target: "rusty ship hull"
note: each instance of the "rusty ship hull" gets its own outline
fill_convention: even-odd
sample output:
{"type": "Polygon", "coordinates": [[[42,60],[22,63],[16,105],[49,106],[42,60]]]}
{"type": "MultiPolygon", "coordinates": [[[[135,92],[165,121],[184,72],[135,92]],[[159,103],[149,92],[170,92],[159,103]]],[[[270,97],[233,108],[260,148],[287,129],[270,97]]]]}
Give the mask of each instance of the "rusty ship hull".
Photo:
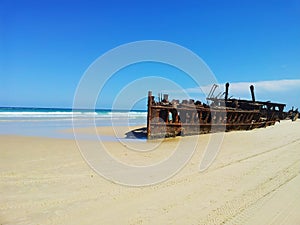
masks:
{"type": "Polygon", "coordinates": [[[285,119],[287,115],[284,111],[285,104],[278,103],[255,101],[254,88],[252,85],[250,88],[252,96],[252,100],[229,99],[228,96],[229,83],[226,84],[225,98],[221,99],[222,98],[213,97],[213,93],[210,93],[207,99],[211,104],[203,104],[199,101],[189,100],[184,100],[180,102],[177,100],[168,101],[168,95],[165,94],[161,100],[156,101],[150,90],[148,96],[147,132],[147,138],[149,139],[189,135],[206,134],[204,133],[240,130],[248,130],[265,127],[273,125],[278,121],[285,119]]]}

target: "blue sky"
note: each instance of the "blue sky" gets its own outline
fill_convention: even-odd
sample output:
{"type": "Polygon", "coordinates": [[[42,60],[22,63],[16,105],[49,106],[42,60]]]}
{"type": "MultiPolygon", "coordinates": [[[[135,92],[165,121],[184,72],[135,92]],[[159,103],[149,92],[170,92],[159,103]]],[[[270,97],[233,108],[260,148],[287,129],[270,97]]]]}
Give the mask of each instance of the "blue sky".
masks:
{"type": "MultiPolygon", "coordinates": [[[[231,82],[235,97],[249,97],[239,87],[246,86],[250,83],[258,84],[257,91],[257,99],[279,101],[300,107],[300,62],[300,0],[241,1],[237,0],[183,1],[62,1],[54,0],[32,1],[1,0],[0,5],[0,106],[67,107],[72,107],[73,97],[77,86],[84,73],[91,63],[106,52],[120,45],[135,41],[146,40],[162,40],[176,43],[189,49],[201,57],[211,69],[220,83],[231,82]]],[[[195,84],[175,69],[167,66],[146,64],[125,68],[113,77],[99,96],[97,108],[110,108],[115,98],[123,87],[130,82],[141,77],[157,75],[171,79],[175,76],[174,80],[187,90],[194,90],[195,84]]],[[[139,95],[146,97],[149,86],[145,85],[145,89],[140,89],[139,95]]],[[[138,107],[143,108],[143,101],[138,107]]]]}

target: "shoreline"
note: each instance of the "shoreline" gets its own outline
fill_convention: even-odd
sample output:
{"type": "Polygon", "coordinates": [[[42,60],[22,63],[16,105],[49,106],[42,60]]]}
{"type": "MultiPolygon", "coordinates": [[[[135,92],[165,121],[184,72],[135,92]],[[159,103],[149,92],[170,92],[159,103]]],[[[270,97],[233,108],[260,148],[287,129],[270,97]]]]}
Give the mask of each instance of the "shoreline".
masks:
{"type": "MultiPolygon", "coordinates": [[[[283,121],[274,126],[248,131],[235,131],[225,133],[219,153],[211,166],[203,172],[199,172],[199,165],[208,142],[214,134],[199,135],[199,143],[194,154],[185,167],[171,178],[161,183],[144,187],[132,187],[115,184],[99,175],[89,167],[82,157],[74,140],[4,135],[0,135],[0,187],[1,193],[0,224],[122,224],[233,224],[245,224],[252,225],[260,223],[284,224],[296,224],[300,223],[300,217],[297,213],[300,208],[300,173],[300,120],[295,122],[283,121]]],[[[132,151],[131,147],[147,147],[145,142],[138,143],[106,142],[107,148],[113,156],[123,162],[139,166],[148,165],[159,162],[170,156],[180,141],[189,141],[191,137],[178,137],[173,139],[169,138],[158,145],[154,150],[142,152],[132,151]]],[[[160,141],[148,142],[154,144],[160,141]]],[[[106,130],[108,134],[112,131],[106,130]]]]}

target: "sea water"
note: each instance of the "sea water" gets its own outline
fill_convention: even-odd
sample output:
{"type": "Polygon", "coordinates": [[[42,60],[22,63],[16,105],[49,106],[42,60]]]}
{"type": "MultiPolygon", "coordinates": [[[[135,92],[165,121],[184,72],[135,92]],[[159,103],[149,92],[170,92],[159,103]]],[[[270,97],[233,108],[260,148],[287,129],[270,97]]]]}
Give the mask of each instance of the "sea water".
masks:
{"type": "Polygon", "coordinates": [[[146,122],[147,112],[143,110],[110,110],[106,109],[88,110],[77,110],[62,108],[34,108],[12,107],[0,107],[0,134],[9,135],[38,136],[56,138],[74,138],[73,132],[62,132],[62,131],[74,128],[79,128],[99,126],[145,126],[146,122]]]}

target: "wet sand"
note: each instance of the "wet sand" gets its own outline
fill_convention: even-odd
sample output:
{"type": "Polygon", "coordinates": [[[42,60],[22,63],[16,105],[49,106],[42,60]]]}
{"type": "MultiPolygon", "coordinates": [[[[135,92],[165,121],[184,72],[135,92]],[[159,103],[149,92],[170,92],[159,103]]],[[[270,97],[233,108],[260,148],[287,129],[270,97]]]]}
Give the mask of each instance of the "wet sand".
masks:
{"type": "MultiPolygon", "coordinates": [[[[197,148],[192,158],[182,170],[169,180],[158,184],[145,187],[131,187],[115,184],[99,175],[89,167],[82,157],[74,140],[0,135],[0,224],[185,224],[247,224],[251,225],[262,224],[300,224],[300,175],[300,120],[294,122],[284,121],[271,127],[249,131],[239,131],[225,133],[219,154],[211,166],[205,172],[199,172],[199,164],[206,146],[213,134],[201,135],[197,148]]],[[[164,140],[155,151],[139,152],[129,150],[127,144],[116,142],[105,142],[112,155],[122,161],[138,165],[143,165],[158,162],[169,156],[182,138],[164,140]]],[[[99,133],[107,135],[114,135],[114,131],[110,128],[99,128],[99,133]]],[[[145,142],[130,142],[129,145],[139,148],[150,146],[145,142]]],[[[117,136],[123,135],[129,128],[117,131],[117,136]]],[[[90,132],[87,128],[81,132],[90,132]]],[[[149,144],[155,146],[155,141],[149,144]]],[[[183,139],[188,141],[190,136],[183,139]]]]}

